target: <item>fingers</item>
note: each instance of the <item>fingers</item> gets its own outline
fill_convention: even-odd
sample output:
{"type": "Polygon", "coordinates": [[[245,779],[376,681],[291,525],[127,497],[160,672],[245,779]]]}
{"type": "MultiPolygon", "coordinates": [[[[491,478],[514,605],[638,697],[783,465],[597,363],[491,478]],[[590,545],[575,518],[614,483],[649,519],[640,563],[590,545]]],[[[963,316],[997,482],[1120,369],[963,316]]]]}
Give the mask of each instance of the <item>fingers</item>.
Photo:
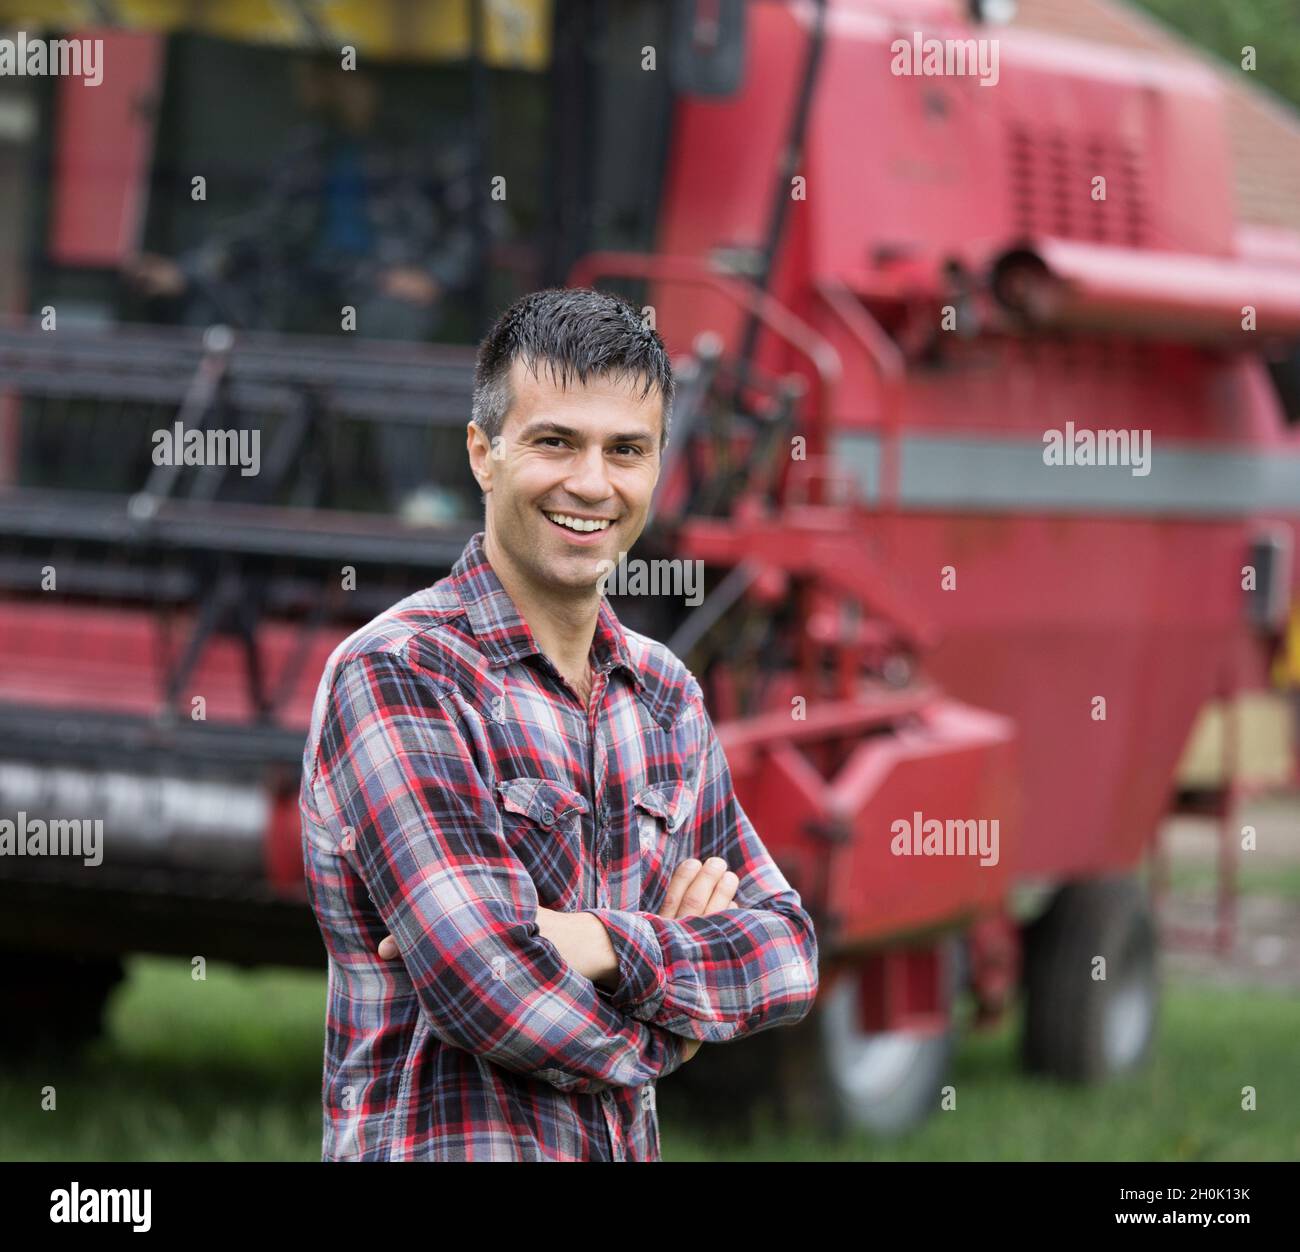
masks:
{"type": "Polygon", "coordinates": [[[680,905],[687,888],[691,884],[702,865],[698,860],[692,858],[684,861],[678,866],[671,877],[660,916],[670,920],[675,919],[679,914],[680,905]]]}
{"type": "Polygon", "coordinates": [[[703,865],[682,894],[679,916],[702,915],[708,911],[707,906],[726,870],[725,862],[720,857],[710,857],[703,865]]]}
{"type": "Polygon", "coordinates": [[[380,943],[378,949],[378,954],[381,959],[388,960],[397,959],[400,955],[397,943],[391,935],[387,935],[380,943]]]}
{"type": "Polygon", "coordinates": [[[714,857],[702,865],[695,857],[682,862],[675,871],[670,881],[660,916],[669,919],[707,914],[738,906],[733,900],[739,884],[738,875],[726,869],[723,859],[714,857]]]}
{"type": "Polygon", "coordinates": [[[703,864],[694,858],[683,861],[673,873],[659,915],[669,920],[687,916],[705,915],[726,909],[739,907],[734,898],[739,885],[738,875],[727,869],[722,858],[713,857],[703,864]]]}
{"type": "Polygon", "coordinates": [[[708,914],[726,909],[734,906],[734,896],[738,886],[738,876],[733,872],[728,870],[718,879],[706,906],[701,912],[708,914]]]}

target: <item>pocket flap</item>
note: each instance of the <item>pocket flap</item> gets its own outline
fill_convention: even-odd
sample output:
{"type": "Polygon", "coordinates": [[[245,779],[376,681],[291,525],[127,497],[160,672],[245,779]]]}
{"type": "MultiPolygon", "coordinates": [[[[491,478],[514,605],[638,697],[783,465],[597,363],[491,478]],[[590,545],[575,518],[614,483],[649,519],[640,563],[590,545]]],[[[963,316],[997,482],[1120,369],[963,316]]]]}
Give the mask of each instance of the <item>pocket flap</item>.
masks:
{"type": "Polygon", "coordinates": [[[585,813],[589,810],[586,799],[581,793],[545,778],[522,777],[498,783],[504,809],[522,815],[547,828],[555,825],[574,813],[585,813]]]}
{"type": "Polygon", "coordinates": [[[634,797],[634,805],[664,820],[670,833],[675,833],[685,822],[691,813],[694,800],[693,792],[686,782],[675,781],[652,785],[642,790],[634,797]]]}

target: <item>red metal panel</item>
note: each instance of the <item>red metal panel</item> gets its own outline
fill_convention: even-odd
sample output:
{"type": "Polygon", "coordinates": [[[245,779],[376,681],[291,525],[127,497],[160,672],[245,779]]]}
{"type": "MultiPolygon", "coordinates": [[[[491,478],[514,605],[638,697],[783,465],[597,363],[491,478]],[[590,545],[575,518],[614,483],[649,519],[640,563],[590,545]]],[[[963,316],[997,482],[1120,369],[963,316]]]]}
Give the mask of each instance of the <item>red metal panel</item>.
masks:
{"type": "MultiPolygon", "coordinates": [[[[683,99],[676,104],[657,252],[672,256],[707,257],[717,248],[757,248],[762,242],[774,189],[773,178],[793,102],[806,35],[787,5],[752,5],[747,10],[746,72],[741,89],[732,99],[683,99]]],[[[656,310],[657,324],[678,334],[686,327],[711,328],[732,348],[742,322],[740,311],[722,296],[668,285],[650,288],[649,298],[656,310]]]]}
{"type": "Polygon", "coordinates": [[[1003,298],[1034,321],[1053,328],[1110,330],[1142,338],[1158,337],[1183,342],[1215,343],[1238,349],[1255,347],[1255,338],[1300,336],[1300,266],[1281,266],[1278,261],[1212,257],[1170,252],[1149,252],[1048,238],[1030,243],[999,261],[997,282],[1003,298]],[[1256,324],[1249,332],[1242,327],[1245,308],[1255,309],[1256,324]]]}
{"type": "Polygon", "coordinates": [[[1001,908],[1020,863],[1020,780],[1015,753],[1015,730],[1011,721],[948,701],[937,701],[915,725],[863,741],[829,785],[828,808],[853,835],[835,849],[828,881],[828,907],[837,924],[827,941],[846,946],[941,926],[1001,908]],[[985,837],[986,856],[946,844],[948,823],[986,823],[959,831],[961,838],[985,837]]]}
{"type": "Polygon", "coordinates": [[[925,659],[926,672],[954,696],[1013,718],[1020,729],[1026,837],[1017,863],[1019,875],[1079,876],[1129,868],[1138,863],[1166,807],[1174,770],[1196,716],[1230,665],[1263,681],[1264,644],[1247,627],[1240,583],[1247,528],[1234,522],[1148,521],[1109,517],[977,517],[956,515],[909,515],[894,522],[891,541],[900,593],[937,621],[943,640],[925,659]],[[944,593],[934,572],[956,560],[960,590],[944,593]],[[1106,697],[1105,721],[1093,718],[1093,699],[1106,697]]]}
{"type": "Polygon", "coordinates": [[[88,86],[79,78],[58,79],[48,254],[55,264],[83,266],[114,266],[139,245],[154,132],[153,116],[164,60],[164,36],[153,32],[97,30],[78,32],[76,37],[102,39],[104,71],[100,85],[88,86]]]}
{"type": "Polygon", "coordinates": [[[889,286],[889,267],[910,257],[927,258],[937,279],[939,263],[1052,222],[1074,237],[1225,255],[1231,250],[1234,226],[1228,144],[1220,90],[1212,74],[1193,62],[1140,56],[1126,50],[1059,39],[1017,29],[980,29],[916,8],[902,21],[884,17],[884,4],[838,3],[810,130],[807,212],[813,217],[812,277],[836,278],[864,291],[889,286]],[[987,88],[976,74],[934,75],[894,73],[894,41],[995,38],[998,48],[996,77],[987,88]],[[1106,199],[1093,199],[1093,177],[1106,178],[1106,199]]]}
{"type": "Polygon", "coordinates": [[[946,1003],[942,983],[944,976],[942,951],[937,947],[894,949],[874,954],[843,976],[858,978],[858,1028],[864,1032],[906,1031],[918,1034],[934,1034],[947,1029],[950,1023],[949,1007],[946,1003]]]}
{"type": "MultiPolygon", "coordinates": [[[[195,623],[192,615],[176,615],[165,635],[156,614],[148,610],[96,608],[78,604],[74,613],[57,603],[0,602],[0,657],[21,658],[21,664],[0,668],[0,703],[149,715],[163,711],[164,663],[179,652],[195,623]]],[[[343,626],[308,634],[290,624],[268,623],[258,633],[262,664],[273,685],[280,673],[297,668],[301,652],[307,653],[284,705],[283,725],[306,732],[318,678],[332,649],[348,633],[343,626]]],[[[249,699],[242,646],[230,637],[216,636],[209,643],[177,704],[182,713],[189,713],[192,696],[203,696],[208,720],[251,724],[258,714],[249,699]]]]}
{"type": "Polygon", "coordinates": [[[854,724],[848,704],[811,707],[805,721],[793,722],[787,712],[719,728],[740,800],[794,885],[823,918],[820,944],[826,956],[903,933],[950,926],[979,914],[999,909],[1016,875],[1020,854],[1020,779],[1016,766],[1014,725],[1008,720],[942,699],[920,701],[901,692],[893,702],[882,701],[877,718],[870,702],[862,701],[854,724]],[[925,819],[997,823],[993,855],[903,855],[894,850],[894,822],[912,822],[919,806],[925,819]],[[848,754],[843,764],[824,773],[817,766],[819,750],[837,745],[848,754]]]}
{"type": "Polygon", "coordinates": [[[273,788],[272,815],[263,846],[264,861],[267,882],[280,898],[295,900],[306,900],[301,839],[301,817],[298,805],[297,779],[289,778],[282,781],[273,788]]]}

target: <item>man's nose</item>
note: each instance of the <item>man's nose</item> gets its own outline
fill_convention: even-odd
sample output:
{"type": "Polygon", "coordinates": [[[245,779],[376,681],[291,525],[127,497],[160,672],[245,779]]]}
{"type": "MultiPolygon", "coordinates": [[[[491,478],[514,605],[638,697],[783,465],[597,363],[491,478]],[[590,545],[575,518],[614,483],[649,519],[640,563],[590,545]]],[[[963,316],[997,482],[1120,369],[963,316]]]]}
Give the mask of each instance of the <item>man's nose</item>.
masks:
{"type": "Polygon", "coordinates": [[[602,447],[594,446],[582,450],[577,457],[565,482],[565,487],[573,494],[587,500],[595,501],[606,499],[611,493],[610,483],[602,447]]]}

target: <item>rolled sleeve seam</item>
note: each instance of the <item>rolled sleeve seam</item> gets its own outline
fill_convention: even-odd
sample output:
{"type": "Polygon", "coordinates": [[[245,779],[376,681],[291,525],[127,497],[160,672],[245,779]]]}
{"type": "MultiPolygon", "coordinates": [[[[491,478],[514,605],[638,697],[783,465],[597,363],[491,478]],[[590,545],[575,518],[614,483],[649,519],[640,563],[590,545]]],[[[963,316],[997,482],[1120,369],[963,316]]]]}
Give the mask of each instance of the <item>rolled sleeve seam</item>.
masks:
{"type": "Polygon", "coordinates": [[[589,910],[605,925],[617,958],[618,968],[618,985],[609,997],[614,1006],[643,1021],[653,1017],[664,1001],[668,988],[663,950],[657,932],[647,919],[631,912],[603,908],[589,910]]]}

